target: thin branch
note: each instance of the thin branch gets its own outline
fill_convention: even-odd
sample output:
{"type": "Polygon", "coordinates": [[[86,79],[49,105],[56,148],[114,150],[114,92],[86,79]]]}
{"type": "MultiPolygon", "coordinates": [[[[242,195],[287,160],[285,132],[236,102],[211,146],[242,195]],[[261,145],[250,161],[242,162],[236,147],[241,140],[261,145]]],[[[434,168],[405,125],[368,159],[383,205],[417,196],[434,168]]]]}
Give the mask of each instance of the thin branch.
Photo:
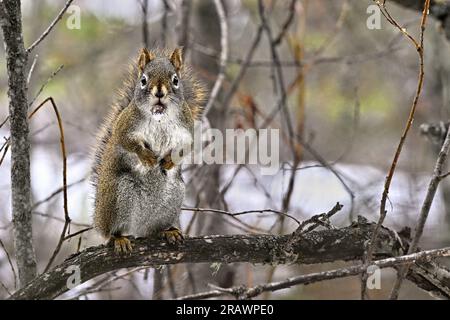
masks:
{"type": "Polygon", "coordinates": [[[32,100],[29,104],[29,106],[32,106],[37,99],[43,91],[45,88],[59,72],[60,71],[64,68],[64,65],[60,65],[48,78],[44,84],[42,84],[42,85],[32,100]]]}
{"type": "Polygon", "coordinates": [[[289,12],[288,16],[283,24],[279,33],[273,40],[272,45],[277,46],[279,46],[283,40],[286,34],[294,20],[295,14],[295,7],[297,3],[297,0],[291,0],[289,7],[289,12]]]}
{"type": "Polygon", "coordinates": [[[221,35],[220,36],[221,50],[219,68],[219,74],[211,91],[210,97],[204,111],[204,115],[206,116],[214,104],[221,89],[225,76],[226,69],[229,51],[228,27],[228,23],[224,6],[222,0],[214,0],[215,5],[220,24],[221,35]]]}
{"type": "Polygon", "coordinates": [[[0,128],[2,128],[9,120],[9,116],[7,116],[4,121],[0,124],[0,128]]]}
{"type": "Polygon", "coordinates": [[[10,147],[10,145],[9,138],[2,148],[4,147],[3,153],[1,158],[0,159],[0,166],[1,166],[3,162],[10,147]]]}
{"type": "Polygon", "coordinates": [[[178,40],[178,45],[182,47],[183,47],[184,54],[187,55],[190,45],[189,40],[190,42],[190,36],[189,38],[190,30],[190,20],[192,5],[192,1],[190,0],[182,0],[181,7],[181,19],[179,27],[177,33],[179,35],[178,40]]]}
{"type": "Polygon", "coordinates": [[[65,5],[61,10],[56,17],[49,26],[36,41],[31,44],[26,51],[29,53],[41,42],[46,38],[51,31],[59,21],[67,10],[73,1],[74,0],[68,0],[65,5]]]}
{"type": "MultiPolygon", "coordinates": [[[[414,236],[409,248],[408,253],[412,254],[416,252],[418,248],[419,242],[422,236],[427,219],[435,196],[440,182],[444,164],[446,162],[450,149],[450,130],[448,130],[446,138],[435,165],[434,172],[432,177],[424,200],[416,227],[414,236]]],[[[392,290],[390,298],[393,299],[397,299],[403,280],[409,269],[409,264],[399,269],[396,281],[392,290]]]]}
{"type": "Polygon", "coordinates": [[[57,119],[59,129],[60,137],[60,142],[61,152],[63,160],[63,204],[65,221],[63,229],[61,233],[59,241],[47,265],[44,270],[44,272],[48,271],[60,250],[63,242],[64,242],[65,235],[69,228],[71,220],[69,215],[68,206],[67,181],[67,156],[65,144],[64,130],[62,120],[58,108],[55,103],[52,97],[48,97],[38,106],[32,112],[29,117],[33,117],[47,102],[50,102],[54,112],[57,119]]]}
{"type": "Polygon", "coordinates": [[[163,6],[163,14],[161,24],[161,34],[160,39],[162,48],[163,47],[165,47],[167,43],[167,39],[169,30],[168,25],[168,17],[170,12],[170,8],[168,0],[162,0],[163,6]]]}
{"type": "Polygon", "coordinates": [[[0,245],[3,249],[5,253],[9,264],[12,272],[13,273],[14,281],[14,288],[17,289],[18,287],[17,274],[8,251],[7,250],[2,240],[0,238],[0,245]]]}
{"type": "Polygon", "coordinates": [[[34,71],[34,69],[36,65],[38,57],[38,55],[36,54],[32,64],[28,73],[27,80],[27,85],[29,85],[31,80],[31,77],[34,71]]]}
{"type": "Polygon", "coordinates": [[[64,237],[63,241],[66,241],[72,238],[87,232],[94,229],[93,227],[88,227],[79,231],[68,235],[64,237]]]}
{"type": "Polygon", "coordinates": [[[261,214],[266,213],[272,213],[278,215],[287,217],[293,220],[299,225],[301,225],[301,223],[298,219],[287,213],[272,209],[250,210],[242,211],[233,213],[228,211],[215,209],[192,208],[190,208],[184,207],[181,209],[185,211],[200,212],[207,212],[223,214],[229,216],[234,217],[251,214],[257,213],[261,214]]]}
{"type": "Polygon", "coordinates": [[[0,284],[2,288],[6,291],[9,296],[13,295],[12,294],[4,283],[0,281],[0,284]]]}
{"type": "MultiPolygon", "coordinates": [[[[34,211],[33,210],[32,214],[38,216],[51,219],[54,220],[64,223],[65,223],[65,219],[50,214],[34,211]]],[[[71,220],[71,225],[79,227],[84,227],[86,228],[91,226],[90,224],[80,223],[72,221],[71,220]]]]}
{"type": "Polygon", "coordinates": [[[108,279],[108,278],[103,279],[96,283],[91,286],[74,297],[71,297],[67,299],[69,300],[76,300],[81,297],[88,294],[97,293],[103,291],[107,291],[104,288],[115,282],[135,273],[142,270],[147,269],[146,267],[138,267],[124,273],[125,274],[118,275],[108,279]]]}
{"type": "Polygon", "coordinates": [[[148,25],[148,20],[147,22],[148,14],[148,0],[140,0],[141,7],[142,13],[142,21],[141,26],[142,30],[143,44],[145,48],[148,48],[149,46],[148,25]]]}
{"type": "MultiPolygon", "coordinates": [[[[327,280],[336,279],[357,275],[367,271],[367,267],[365,264],[354,265],[354,266],[315,273],[289,278],[283,281],[268,283],[249,288],[242,286],[231,288],[217,288],[213,291],[178,298],[178,300],[202,299],[222,296],[227,294],[233,296],[237,299],[250,299],[256,297],[264,292],[271,292],[288,288],[299,285],[307,285],[327,280]]],[[[379,260],[373,262],[372,265],[381,268],[386,268],[420,261],[438,257],[446,257],[450,256],[450,246],[446,248],[424,251],[418,253],[406,255],[398,257],[379,260]]]]}
{"type": "MultiPolygon", "coordinates": [[[[379,232],[387,214],[386,205],[391,184],[405,142],[414,120],[416,110],[423,87],[424,77],[424,35],[429,8],[430,0],[425,0],[425,4],[422,16],[420,28],[420,44],[411,36],[407,33],[406,29],[400,26],[392,17],[387,10],[384,3],[375,0],[380,9],[392,25],[393,25],[412,42],[418,52],[420,65],[419,70],[416,92],[404,130],[398,145],[385,182],[380,207],[380,216],[375,230],[370,242],[367,253],[367,263],[371,263],[373,249],[379,232]]],[[[363,274],[362,285],[363,299],[365,293],[367,274],[363,274]]]]}
{"type": "MultiPolygon", "coordinates": [[[[56,196],[60,194],[62,192],[64,192],[64,186],[60,188],[59,188],[53,192],[48,196],[44,199],[39,201],[34,204],[33,203],[32,209],[35,210],[35,209],[43,204],[48,202],[56,196]]],[[[73,188],[72,187],[84,182],[88,179],[86,178],[81,178],[83,179],[79,179],[79,180],[67,185],[67,189],[73,188]]]]}
{"type": "MultiPolygon", "coordinates": [[[[43,85],[42,85],[33,99],[27,106],[31,106],[39,96],[48,84],[57,74],[64,66],[62,64],[58,69],[54,71],[43,85]]],[[[7,138],[4,144],[0,149],[0,153],[3,150],[3,154],[1,158],[0,159],[0,166],[1,166],[3,162],[7,152],[10,146],[10,138],[7,138]],[[6,146],[4,150],[2,149],[6,146]]],[[[9,115],[0,126],[0,129],[9,119],[9,115]]]]}

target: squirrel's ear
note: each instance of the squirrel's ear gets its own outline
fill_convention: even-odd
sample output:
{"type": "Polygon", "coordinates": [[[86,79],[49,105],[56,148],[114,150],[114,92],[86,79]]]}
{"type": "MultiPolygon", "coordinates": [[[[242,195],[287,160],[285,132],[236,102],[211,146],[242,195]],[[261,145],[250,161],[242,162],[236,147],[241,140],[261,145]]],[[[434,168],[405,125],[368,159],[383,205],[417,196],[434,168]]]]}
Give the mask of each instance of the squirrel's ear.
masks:
{"type": "Polygon", "coordinates": [[[150,52],[147,48],[142,48],[144,49],[141,49],[138,60],[138,65],[141,71],[142,72],[147,64],[155,58],[155,57],[154,53],[150,52]]]}
{"type": "Polygon", "coordinates": [[[174,50],[170,58],[171,62],[175,68],[177,72],[182,68],[183,64],[183,56],[182,58],[183,53],[183,49],[180,47],[174,50]]]}

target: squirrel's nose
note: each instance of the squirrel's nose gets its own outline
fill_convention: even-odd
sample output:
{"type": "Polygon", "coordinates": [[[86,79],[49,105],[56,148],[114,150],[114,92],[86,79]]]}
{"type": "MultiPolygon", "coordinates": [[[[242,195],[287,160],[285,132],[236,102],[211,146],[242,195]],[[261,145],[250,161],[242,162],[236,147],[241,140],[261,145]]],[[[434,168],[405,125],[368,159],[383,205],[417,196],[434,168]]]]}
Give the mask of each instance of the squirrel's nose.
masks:
{"type": "Polygon", "coordinates": [[[165,86],[164,85],[158,86],[160,85],[155,85],[152,89],[151,91],[153,95],[154,96],[159,99],[160,99],[164,98],[167,94],[167,90],[165,86]]]}
{"type": "Polygon", "coordinates": [[[165,96],[163,91],[159,89],[159,90],[156,91],[155,96],[155,97],[160,99],[164,97],[165,96]]]}

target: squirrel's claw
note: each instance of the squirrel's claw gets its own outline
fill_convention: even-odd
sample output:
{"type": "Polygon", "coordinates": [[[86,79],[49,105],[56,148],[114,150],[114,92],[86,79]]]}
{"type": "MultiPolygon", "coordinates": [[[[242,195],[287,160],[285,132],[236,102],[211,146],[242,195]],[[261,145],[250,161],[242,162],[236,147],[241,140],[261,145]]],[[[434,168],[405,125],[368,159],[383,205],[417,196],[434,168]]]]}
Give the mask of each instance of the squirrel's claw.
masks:
{"type": "Polygon", "coordinates": [[[131,243],[130,239],[124,236],[120,236],[118,237],[112,237],[111,239],[114,245],[114,251],[118,254],[124,254],[131,253],[133,249],[132,243],[131,243]]]}
{"type": "Polygon", "coordinates": [[[178,244],[183,243],[184,239],[184,237],[182,233],[179,229],[175,227],[172,227],[162,232],[162,237],[170,244],[178,244]]]}

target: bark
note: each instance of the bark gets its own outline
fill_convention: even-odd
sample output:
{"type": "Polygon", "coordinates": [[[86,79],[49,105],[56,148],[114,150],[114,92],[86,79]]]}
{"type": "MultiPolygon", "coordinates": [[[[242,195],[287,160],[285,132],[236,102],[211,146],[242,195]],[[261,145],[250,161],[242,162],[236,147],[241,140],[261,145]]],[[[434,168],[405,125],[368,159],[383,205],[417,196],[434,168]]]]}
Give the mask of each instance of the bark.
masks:
{"type": "Polygon", "coordinates": [[[12,209],[15,252],[19,275],[20,286],[24,286],[36,276],[36,261],[32,238],[31,204],[30,197],[30,143],[29,139],[27,91],[26,74],[28,56],[23,42],[20,0],[5,0],[0,3],[0,22],[3,33],[6,52],[8,79],[9,114],[11,137],[11,177],[12,209]]]}
{"type": "MultiPolygon", "coordinates": [[[[370,238],[375,225],[362,220],[346,228],[310,232],[301,237],[293,239],[290,235],[283,236],[263,235],[245,235],[211,236],[186,239],[185,243],[177,247],[143,239],[136,240],[134,250],[130,255],[122,256],[115,254],[112,247],[104,246],[93,247],[70,257],[64,262],[52,270],[41,275],[24,288],[15,293],[11,299],[54,299],[68,290],[66,283],[73,272],[74,266],[79,267],[82,283],[102,274],[122,268],[143,267],[155,267],[161,265],[170,265],[184,263],[222,263],[226,264],[244,262],[255,264],[269,264],[273,265],[293,263],[300,264],[314,264],[338,261],[347,261],[360,260],[364,253],[365,244],[370,238]]],[[[431,262],[425,264],[417,263],[412,267],[408,278],[421,288],[448,298],[449,296],[450,273],[431,262]],[[431,269],[428,264],[432,264],[435,269],[431,269]],[[419,268],[421,273],[415,273],[419,268]]],[[[383,258],[395,256],[404,253],[405,249],[398,234],[386,228],[382,228],[375,252],[375,258],[383,258]]]]}

